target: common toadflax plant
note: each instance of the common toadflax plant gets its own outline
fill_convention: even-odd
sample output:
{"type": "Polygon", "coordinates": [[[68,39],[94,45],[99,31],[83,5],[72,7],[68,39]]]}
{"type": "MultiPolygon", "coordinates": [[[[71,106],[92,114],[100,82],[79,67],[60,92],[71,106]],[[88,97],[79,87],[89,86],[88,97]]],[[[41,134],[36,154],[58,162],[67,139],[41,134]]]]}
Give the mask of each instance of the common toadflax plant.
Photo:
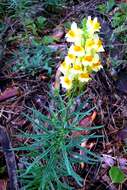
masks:
{"type": "Polygon", "coordinates": [[[71,43],[71,45],[69,49],[68,48],[68,53],[64,60],[61,64],[59,68],[60,72],[61,71],[62,75],[60,78],[60,82],[63,88],[64,88],[68,91],[73,88],[73,87],[78,81],[79,86],[81,83],[81,85],[88,82],[91,78],[91,74],[96,72],[100,70],[102,66],[100,59],[100,52],[103,52],[104,50],[101,39],[99,37],[98,33],[100,32],[101,26],[96,16],[93,20],[89,15],[88,18],[83,20],[82,24],[82,28],[79,28],[75,22],[71,23],[71,28],[66,35],[66,41],[71,43]]]}

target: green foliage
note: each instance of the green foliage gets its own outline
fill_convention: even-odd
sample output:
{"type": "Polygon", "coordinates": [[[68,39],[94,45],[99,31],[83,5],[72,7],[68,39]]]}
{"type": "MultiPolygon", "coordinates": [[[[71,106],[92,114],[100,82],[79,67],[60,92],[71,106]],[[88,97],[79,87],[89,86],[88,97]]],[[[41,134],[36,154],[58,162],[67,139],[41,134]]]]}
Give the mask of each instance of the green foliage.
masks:
{"type": "Polygon", "coordinates": [[[55,6],[59,6],[57,7],[65,5],[66,0],[43,0],[46,5],[55,6]]]}
{"type": "Polygon", "coordinates": [[[6,5],[4,2],[0,2],[0,19],[2,19],[2,17],[3,17],[5,13],[6,5]]]}
{"type": "Polygon", "coordinates": [[[112,19],[112,26],[115,27],[119,27],[123,25],[127,20],[127,4],[125,3],[120,3],[122,4],[118,5],[119,10],[115,13],[112,19]]]}
{"type": "Polygon", "coordinates": [[[37,17],[37,21],[36,22],[37,28],[42,29],[45,27],[46,22],[46,18],[42,16],[38,16],[40,17],[37,17]]]}
{"type": "Polygon", "coordinates": [[[6,167],[4,166],[0,166],[0,176],[2,176],[6,170],[6,167]]]}
{"type": "Polygon", "coordinates": [[[47,35],[48,36],[44,36],[42,40],[43,44],[46,45],[47,45],[51,44],[55,41],[57,40],[52,37],[47,35]]]}
{"type": "Polygon", "coordinates": [[[115,2],[114,0],[111,0],[109,1],[105,4],[100,5],[99,7],[99,11],[104,13],[108,13],[113,7],[115,4],[117,7],[118,9],[114,14],[111,19],[111,24],[114,29],[113,32],[113,34],[112,39],[115,35],[115,38],[122,39],[122,42],[125,42],[126,40],[126,35],[124,35],[124,31],[125,33],[127,30],[126,24],[127,18],[127,4],[125,3],[121,3],[116,5],[115,2]]]}
{"type": "Polygon", "coordinates": [[[30,9],[28,8],[32,5],[33,1],[29,0],[1,0],[0,5],[0,14],[1,12],[4,17],[6,14],[7,14],[12,17],[14,18],[19,17],[23,17],[26,11],[30,9]]]}
{"type": "Polygon", "coordinates": [[[98,7],[99,12],[104,13],[102,14],[107,13],[110,11],[111,11],[115,4],[115,0],[109,0],[104,4],[100,4],[98,7]]]}
{"type": "MultiPolygon", "coordinates": [[[[48,108],[46,108],[48,113],[47,115],[40,112],[34,109],[30,109],[33,116],[25,115],[28,120],[32,123],[33,128],[33,132],[29,133],[23,133],[20,137],[27,139],[25,146],[17,148],[15,149],[25,151],[23,155],[25,154],[26,158],[25,166],[26,170],[21,172],[21,180],[23,184],[23,188],[32,190],[36,189],[45,190],[55,189],[60,190],[69,190],[73,189],[70,185],[67,177],[71,176],[81,187],[83,179],[76,172],[74,168],[78,164],[82,162],[93,164],[99,161],[99,156],[84,147],[81,147],[81,143],[89,139],[103,137],[98,135],[93,134],[82,136],[84,135],[75,136],[71,134],[75,132],[84,130],[79,125],[79,121],[86,116],[90,114],[92,109],[88,111],[83,111],[84,104],[82,104],[73,112],[71,111],[74,100],[70,98],[69,102],[64,100],[61,96],[52,97],[53,105],[48,108]],[[78,154],[81,149],[84,154],[78,154]]],[[[102,126],[93,127],[85,128],[86,131],[90,131],[101,128],[102,126]]]]}
{"type": "MultiPolygon", "coordinates": [[[[14,50],[12,50],[10,57],[6,61],[6,63],[11,65],[11,67],[10,67],[14,72],[21,71],[34,74],[35,73],[41,70],[46,70],[50,75],[52,71],[52,66],[54,65],[53,56],[54,50],[48,47],[47,46],[52,43],[56,40],[49,36],[44,36],[43,33],[44,29],[47,27],[48,23],[46,17],[45,17],[40,14],[37,17],[34,11],[36,6],[38,7],[38,3],[42,3],[42,8],[44,3],[46,3],[45,1],[31,0],[33,1],[27,0],[7,0],[5,1],[0,2],[0,4],[2,8],[0,6],[0,11],[2,14],[2,20],[0,20],[0,33],[1,31],[0,37],[3,36],[3,32],[6,37],[3,43],[5,43],[3,47],[5,47],[9,48],[10,43],[13,47],[13,42],[17,47],[19,47],[14,50]],[[16,23],[20,24],[15,26],[18,28],[18,29],[11,32],[8,33],[10,34],[5,35],[6,29],[6,24],[4,24],[4,17],[5,12],[10,19],[13,18],[17,20],[16,23]],[[33,14],[34,16],[31,15],[33,14]],[[34,45],[33,43],[34,40],[34,45]]],[[[3,49],[0,53],[1,60],[2,59],[3,59],[4,54],[3,53],[3,49]]]]}
{"type": "Polygon", "coordinates": [[[121,25],[126,21],[127,13],[124,14],[120,12],[116,12],[112,19],[112,25],[113,27],[117,27],[121,25]]]}
{"type": "Polygon", "coordinates": [[[5,16],[7,14],[14,18],[18,18],[16,17],[22,18],[22,21],[25,17],[24,16],[28,15],[27,13],[29,12],[31,7],[33,7],[39,3],[40,3],[43,8],[44,6],[44,9],[48,7],[50,7],[54,9],[61,8],[61,6],[65,6],[65,5],[67,2],[67,0],[1,0],[0,3],[0,16],[5,16]]]}
{"type": "Polygon", "coordinates": [[[29,7],[33,6],[33,5],[38,3],[42,3],[42,4],[45,8],[49,6],[55,8],[60,7],[65,5],[66,0],[7,0],[12,3],[10,4],[15,8],[15,12],[18,13],[19,11],[23,13],[27,10],[29,9],[29,7]]]}
{"type": "Polygon", "coordinates": [[[63,23],[64,27],[69,30],[71,27],[71,22],[67,21],[63,23]]]}
{"type": "Polygon", "coordinates": [[[54,51],[49,48],[48,47],[44,45],[40,45],[36,43],[36,45],[31,45],[24,47],[19,48],[19,50],[13,53],[13,62],[15,63],[12,68],[14,72],[15,71],[21,71],[34,74],[35,73],[41,70],[45,70],[49,73],[47,74],[51,74],[52,70],[52,67],[54,64],[52,57],[52,55],[54,51]]]}
{"type": "Polygon", "coordinates": [[[98,7],[98,11],[103,14],[106,13],[106,5],[104,4],[100,4],[98,7]]]}
{"type": "Polygon", "coordinates": [[[24,23],[25,28],[27,31],[27,33],[32,33],[33,35],[37,35],[37,28],[35,23],[33,19],[31,18],[27,18],[25,19],[23,25],[24,23]]]}
{"type": "MultiPolygon", "coordinates": [[[[111,39],[117,39],[118,42],[122,44],[120,45],[124,44],[123,45],[127,43],[127,28],[126,24],[127,18],[126,20],[127,16],[127,5],[126,3],[122,3],[118,5],[118,9],[119,8],[117,12],[113,15],[112,20],[112,26],[114,29],[112,34],[111,39]]],[[[113,58],[112,61],[112,66],[115,68],[119,67],[121,64],[125,64],[127,59],[127,50],[126,46],[123,46],[122,50],[123,52],[123,56],[120,61],[118,58],[117,60],[113,58]]]]}
{"type": "Polygon", "coordinates": [[[122,183],[124,182],[126,177],[122,170],[116,166],[112,166],[109,171],[109,175],[112,181],[112,183],[119,183],[117,184],[122,183]]]}
{"type": "Polygon", "coordinates": [[[2,22],[0,22],[0,33],[4,31],[5,27],[5,24],[2,22]]]}
{"type": "Polygon", "coordinates": [[[107,12],[111,11],[115,4],[115,0],[108,0],[106,3],[106,12],[109,13],[107,12]]]}
{"type": "MultiPolygon", "coordinates": [[[[110,58],[111,64],[112,62],[112,67],[116,69],[121,65],[125,64],[127,59],[127,49],[125,45],[127,42],[127,23],[127,5],[126,3],[122,3],[116,4],[114,0],[110,0],[103,4],[99,5],[98,10],[102,13],[107,14],[111,11],[114,6],[117,8],[111,18],[111,15],[110,17],[112,28],[112,34],[110,38],[110,42],[111,44],[109,46],[111,52],[113,51],[114,53],[115,43],[114,44],[115,40],[118,44],[121,44],[121,51],[122,51],[121,55],[121,59],[116,56],[111,57],[110,58]],[[123,48],[122,46],[123,45],[123,48]]],[[[119,51],[117,47],[116,50],[117,52],[118,50],[119,51]]],[[[116,51],[116,55],[117,55],[117,53],[116,51]]]]}
{"type": "Polygon", "coordinates": [[[26,30],[27,30],[27,33],[31,32],[33,35],[37,35],[39,31],[40,32],[43,32],[41,31],[45,28],[46,24],[46,18],[42,16],[38,16],[40,17],[37,17],[34,21],[33,18],[28,17],[28,18],[23,19],[23,21],[22,21],[24,25],[26,30]]]}

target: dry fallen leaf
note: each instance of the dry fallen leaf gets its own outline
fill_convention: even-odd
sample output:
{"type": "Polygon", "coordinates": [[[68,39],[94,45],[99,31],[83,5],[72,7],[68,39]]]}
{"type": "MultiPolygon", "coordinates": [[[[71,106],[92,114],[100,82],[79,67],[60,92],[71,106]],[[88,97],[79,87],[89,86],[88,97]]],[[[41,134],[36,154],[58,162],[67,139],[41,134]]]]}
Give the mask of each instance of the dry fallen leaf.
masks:
{"type": "Polygon", "coordinates": [[[20,92],[18,87],[10,87],[12,88],[7,88],[4,92],[0,94],[0,102],[13,97],[15,96],[19,96],[20,92]]]}
{"type": "Polygon", "coordinates": [[[89,133],[86,129],[85,131],[85,126],[86,128],[91,126],[92,123],[95,119],[97,114],[95,110],[92,114],[92,115],[86,117],[86,116],[79,122],[79,126],[80,126],[84,129],[81,131],[74,131],[72,135],[75,136],[85,135],[89,133]]]}
{"type": "MultiPolygon", "coordinates": [[[[82,119],[79,123],[80,126],[84,127],[83,130],[84,131],[79,131],[73,133],[75,133],[75,137],[76,136],[82,135],[89,134],[89,131],[85,131],[85,127],[90,127],[92,123],[95,119],[97,114],[95,110],[92,114],[92,115],[86,117],[82,119]]],[[[86,147],[89,149],[91,149],[94,145],[94,143],[91,143],[88,148],[87,145],[87,141],[85,140],[82,144],[81,142],[81,147],[86,147]]],[[[84,164],[82,161],[81,166],[81,168],[84,168],[84,164]]],[[[80,154],[80,155],[84,155],[82,154],[84,153],[81,149],[80,154]]]]}
{"type": "Polygon", "coordinates": [[[55,79],[54,88],[56,89],[60,89],[60,79],[61,73],[59,69],[58,68],[56,72],[55,79]]]}

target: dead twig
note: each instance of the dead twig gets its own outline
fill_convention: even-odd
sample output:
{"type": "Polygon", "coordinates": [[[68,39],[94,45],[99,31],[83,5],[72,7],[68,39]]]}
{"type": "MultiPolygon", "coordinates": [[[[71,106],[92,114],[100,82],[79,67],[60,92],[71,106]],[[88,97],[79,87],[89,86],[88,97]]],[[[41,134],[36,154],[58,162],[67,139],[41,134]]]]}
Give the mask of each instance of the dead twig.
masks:
{"type": "Polygon", "coordinates": [[[17,179],[16,170],[17,170],[15,158],[14,152],[11,150],[12,148],[11,144],[10,139],[6,130],[4,127],[0,126],[0,143],[2,147],[2,149],[4,153],[5,158],[7,166],[8,173],[9,179],[9,189],[12,190],[17,190],[19,189],[17,179]]]}

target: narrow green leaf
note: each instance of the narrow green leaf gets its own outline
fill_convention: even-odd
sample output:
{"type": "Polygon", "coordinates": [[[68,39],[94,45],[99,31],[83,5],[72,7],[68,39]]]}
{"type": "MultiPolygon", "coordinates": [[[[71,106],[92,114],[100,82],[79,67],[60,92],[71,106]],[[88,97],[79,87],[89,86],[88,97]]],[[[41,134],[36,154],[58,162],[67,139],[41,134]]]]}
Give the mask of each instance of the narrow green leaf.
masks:
{"type": "Polygon", "coordinates": [[[43,129],[44,131],[44,132],[48,133],[48,131],[42,124],[38,124],[34,119],[27,115],[23,113],[23,114],[29,121],[40,129],[43,129]]]}
{"type": "Polygon", "coordinates": [[[112,9],[115,4],[115,0],[108,0],[107,3],[107,7],[106,7],[107,9],[106,13],[107,11],[107,13],[112,10],[112,9]]]}
{"type": "Polygon", "coordinates": [[[36,163],[37,163],[43,158],[53,149],[53,145],[49,147],[44,153],[37,157],[27,169],[24,175],[26,175],[36,163]]]}
{"type": "Polygon", "coordinates": [[[63,147],[62,150],[64,160],[65,164],[66,167],[69,175],[73,177],[80,186],[82,186],[81,182],[84,180],[74,171],[68,158],[67,153],[65,149],[65,147],[63,147]]]}
{"type": "Polygon", "coordinates": [[[52,172],[56,163],[54,162],[56,161],[55,158],[55,151],[52,152],[54,152],[52,157],[48,160],[48,164],[47,162],[45,169],[44,170],[44,175],[42,176],[41,185],[41,189],[44,190],[45,190],[45,184],[47,180],[48,182],[49,175],[51,177],[52,172]]]}
{"type": "Polygon", "coordinates": [[[80,127],[71,127],[69,128],[73,131],[89,131],[99,129],[105,127],[103,126],[98,126],[86,128],[87,127],[82,127],[78,126],[80,127]]]}
{"type": "Polygon", "coordinates": [[[96,159],[91,158],[87,156],[87,154],[80,155],[80,154],[75,153],[74,156],[75,160],[76,158],[79,163],[79,161],[82,162],[89,164],[94,164],[99,161],[96,159]]]}
{"type": "Polygon", "coordinates": [[[96,154],[90,150],[89,150],[86,148],[79,145],[78,148],[83,151],[85,152],[83,153],[85,153],[92,156],[93,157],[97,158],[99,162],[100,156],[96,154]]]}

